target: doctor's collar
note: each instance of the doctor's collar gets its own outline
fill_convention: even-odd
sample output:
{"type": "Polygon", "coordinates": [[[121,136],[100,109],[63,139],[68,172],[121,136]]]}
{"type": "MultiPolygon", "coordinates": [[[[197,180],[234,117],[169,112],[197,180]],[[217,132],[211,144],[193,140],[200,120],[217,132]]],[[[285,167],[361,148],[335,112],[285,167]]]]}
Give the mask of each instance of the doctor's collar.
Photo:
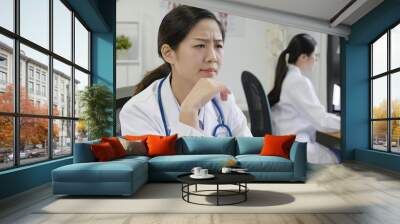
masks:
{"type": "Polygon", "coordinates": [[[302,73],[300,68],[297,66],[293,64],[288,63],[287,65],[290,70],[295,70],[299,73],[301,74],[302,73]]]}

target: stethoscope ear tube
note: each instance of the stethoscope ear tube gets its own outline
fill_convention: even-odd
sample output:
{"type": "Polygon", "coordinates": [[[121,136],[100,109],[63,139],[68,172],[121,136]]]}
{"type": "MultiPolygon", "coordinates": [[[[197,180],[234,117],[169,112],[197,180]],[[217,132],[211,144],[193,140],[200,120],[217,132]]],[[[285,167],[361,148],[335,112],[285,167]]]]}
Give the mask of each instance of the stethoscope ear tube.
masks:
{"type": "Polygon", "coordinates": [[[169,130],[167,126],[167,123],[164,110],[162,103],[161,94],[161,88],[163,83],[166,79],[168,77],[164,77],[166,78],[163,78],[160,82],[158,86],[158,103],[164,127],[166,135],[167,136],[169,136],[170,135],[169,130]]]}

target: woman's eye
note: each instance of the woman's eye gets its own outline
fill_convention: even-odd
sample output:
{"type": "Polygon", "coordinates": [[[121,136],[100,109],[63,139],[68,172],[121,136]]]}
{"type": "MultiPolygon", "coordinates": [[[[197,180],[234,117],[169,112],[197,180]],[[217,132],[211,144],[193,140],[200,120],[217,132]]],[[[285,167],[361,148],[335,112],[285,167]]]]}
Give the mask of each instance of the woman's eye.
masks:
{"type": "Polygon", "coordinates": [[[217,48],[223,48],[223,45],[219,44],[218,43],[217,48]]]}
{"type": "Polygon", "coordinates": [[[204,44],[200,44],[195,46],[197,48],[205,48],[205,45],[204,44]]]}

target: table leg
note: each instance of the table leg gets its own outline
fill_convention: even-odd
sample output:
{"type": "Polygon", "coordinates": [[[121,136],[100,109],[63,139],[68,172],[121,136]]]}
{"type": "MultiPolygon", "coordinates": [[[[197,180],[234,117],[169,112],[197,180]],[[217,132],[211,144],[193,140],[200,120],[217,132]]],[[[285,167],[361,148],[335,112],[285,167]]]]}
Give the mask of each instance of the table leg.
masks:
{"type": "Polygon", "coordinates": [[[217,206],[219,206],[219,184],[217,184],[217,206]]]}
{"type": "Polygon", "coordinates": [[[186,185],[188,186],[187,189],[188,193],[187,194],[187,201],[190,202],[189,198],[190,192],[190,184],[186,185]]]}
{"type": "Polygon", "coordinates": [[[248,193],[247,185],[247,181],[245,184],[245,201],[247,201],[247,191],[248,193]]]}

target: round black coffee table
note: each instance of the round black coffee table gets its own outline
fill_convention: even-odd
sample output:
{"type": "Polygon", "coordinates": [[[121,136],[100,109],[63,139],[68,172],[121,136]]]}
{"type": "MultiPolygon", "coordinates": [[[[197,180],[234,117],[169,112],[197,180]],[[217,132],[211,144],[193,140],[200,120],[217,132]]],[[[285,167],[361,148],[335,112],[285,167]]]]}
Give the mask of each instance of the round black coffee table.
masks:
{"type": "Polygon", "coordinates": [[[215,177],[211,179],[194,179],[190,177],[191,173],[186,174],[178,175],[177,180],[183,184],[181,189],[182,193],[182,199],[187,202],[190,203],[202,205],[215,205],[215,204],[207,204],[197,203],[190,200],[190,196],[193,196],[216,197],[216,203],[217,206],[238,204],[247,200],[247,193],[249,190],[246,184],[255,180],[255,178],[253,175],[246,173],[226,173],[228,174],[217,173],[213,174],[215,177]],[[241,196],[240,200],[229,203],[221,203],[220,201],[221,197],[228,197],[230,196],[241,196]],[[198,190],[196,185],[216,185],[216,190],[198,190]],[[238,186],[238,190],[226,190],[220,189],[220,185],[234,185],[238,186]],[[195,185],[195,191],[190,191],[190,186],[195,185]],[[204,193],[214,192],[217,194],[206,194],[204,193]]]}

